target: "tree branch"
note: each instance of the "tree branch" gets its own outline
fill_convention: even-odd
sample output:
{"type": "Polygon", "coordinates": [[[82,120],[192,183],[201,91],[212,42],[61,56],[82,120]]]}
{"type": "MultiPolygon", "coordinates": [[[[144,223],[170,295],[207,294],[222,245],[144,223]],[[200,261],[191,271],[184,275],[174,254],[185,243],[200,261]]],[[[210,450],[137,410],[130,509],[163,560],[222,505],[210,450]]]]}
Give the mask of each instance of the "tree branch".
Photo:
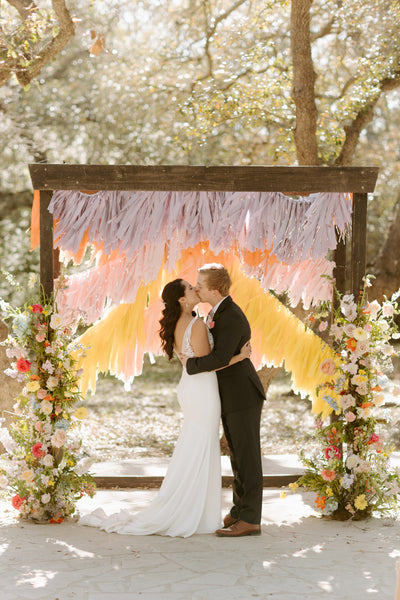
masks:
{"type": "Polygon", "coordinates": [[[316,76],[314,71],[311,50],[310,25],[310,10],[313,0],[291,0],[291,19],[290,26],[293,73],[292,96],[295,104],[296,122],[294,134],[298,165],[318,165],[318,151],[316,134],[318,113],[315,101],[315,92],[314,87],[316,76]]]}
{"type": "Polygon", "coordinates": [[[36,10],[37,8],[36,4],[31,0],[7,0],[7,2],[17,10],[21,18],[21,19],[25,21],[28,15],[28,11],[36,10]]]}
{"type": "MultiPolygon", "coordinates": [[[[26,67],[22,67],[16,58],[10,59],[4,62],[0,70],[0,86],[6,84],[14,73],[18,81],[23,87],[27,86],[34,78],[38,76],[42,69],[47,64],[63,50],[75,33],[74,23],[64,0],[52,0],[52,6],[58,20],[59,31],[52,38],[29,63],[26,67]]],[[[17,9],[23,21],[26,22],[29,17],[30,9],[34,9],[35,5],[27,0],[8,0],[9,4],[17,9]]]]}
{"type": "Polygon", "coordinates": [[[387,77],[379,82],[379,91],[370,99],[368,103],[361,108],[349,126],[344,126],[345,136],[345,140],[343,144],[341,152],[335,162],[336,166],[347,166],[351,165],[359,139],[362,130],[373,120],[375,107],[379,99],[383,93],[390,91],[400,86],[400,70],[395,73],[393,77],[387,77]]]}

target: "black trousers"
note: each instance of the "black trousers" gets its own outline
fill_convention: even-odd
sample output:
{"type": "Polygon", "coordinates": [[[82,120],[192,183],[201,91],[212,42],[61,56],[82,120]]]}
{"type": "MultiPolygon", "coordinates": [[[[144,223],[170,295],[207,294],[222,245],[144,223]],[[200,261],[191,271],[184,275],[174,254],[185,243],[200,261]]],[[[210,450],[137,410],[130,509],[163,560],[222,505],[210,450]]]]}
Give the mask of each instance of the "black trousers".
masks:
{"type": "Polygon", "coordinates": [[[263,479],[260,442],[260,426],[262,403],[248,409],[222,415],[222,420],[224,431],[230,450],[230,457],[234,479],[233,484],[233,506],[230,514],[235,518],[254,524],[259,524],[261,520],[263,485],[263,479]]]}

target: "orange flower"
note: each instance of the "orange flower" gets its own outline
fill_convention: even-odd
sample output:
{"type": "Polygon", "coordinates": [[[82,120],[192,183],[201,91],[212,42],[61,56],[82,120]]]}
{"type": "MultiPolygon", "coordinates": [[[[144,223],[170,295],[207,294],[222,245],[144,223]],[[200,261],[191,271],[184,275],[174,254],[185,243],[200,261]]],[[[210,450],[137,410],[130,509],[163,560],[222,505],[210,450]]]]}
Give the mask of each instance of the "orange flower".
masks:
{"type": "Polygon", "coordinates": [[[51,345],[49,341],[47,340],[46,339],[43,343],[44,347],[47,347],[51,345]]]}
{"type": "Polygon", "coordinates": [[[325,503],[326,497],[317,495],[315,502],[316,506],[321,510],[323,510],[325,507],[325,503]]]}
{"type": "Polygon", "coordinates": [[[32,380],[39,380],[42,378],[38,375],[31,375],[30,378],[32,380]]]}
{"type": "Polygon", "coordinates": [[[49,520],[49,523],[56,524],[62,523],[63,522],[63,518],[61,517],[54,517],[49,520]]]}
{"type": "Polygon", "coordinates": [[[382,386],[378,385],[375,386],[370,389],[373,391],[381,391],[383,390],[382,386]]]}
{"type": "Polygon", "coordinates": [[[346,343],[346,347],[352,351],[356,351],[355,350],[357,346],[357,343],[355,339],[354,338],[350,338],[346,343]]]}
{"type": "Polygon", "coordinates": [[[373,403],[371,402],[364,402],[361,406],[363,409],[372,407],[373,405],[373,403]]]}
{"type": "Polygon", "coordinates": [[[46,395],[44,399],[45,400],[50,401],[48,402],[52,402],[54,401],[54,397],[50,395],[46,395]]]}

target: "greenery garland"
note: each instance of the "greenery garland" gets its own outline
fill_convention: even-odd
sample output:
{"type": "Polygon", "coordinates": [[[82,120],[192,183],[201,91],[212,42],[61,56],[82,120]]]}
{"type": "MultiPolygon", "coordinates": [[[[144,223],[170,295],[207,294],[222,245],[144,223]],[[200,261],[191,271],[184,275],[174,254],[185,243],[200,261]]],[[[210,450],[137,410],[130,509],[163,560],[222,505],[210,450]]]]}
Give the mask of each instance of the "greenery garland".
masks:
{"type": "MultiPolygon", "coordinates": [[[[376,411],[384,402],[383,389],[388,382],[388,377],[384,374],[393,370],[392,356],[396,353],[390,341],[400,337],[394,318],[399,312],[396,300],[400,294],[400,289],[390,300],[368,302],[366,292],[370,277],[366,277],[364,289],[357,302],[352,294],[342,296],[338,294],[339,306],[334,312],[333,323],[329,326],[327,318],[331,313],[331,306],[324,306],[311,317],[312,322],[319,318],[319,330],[328,332],[337,355],[337,361],[327,360],[321,364],[321,370],[333,378],[318,391],[334,410],[336,419],[327,424],[317,417],[315,436],[320,448],[310,456],[303,449],[299,455],[306,468],[305,474],[294,484],[289,485],[293,491],[299,486],[317,492],[315,503],[321,514],[342,520],[367,518],[375,511],[387,512],[397,508],[400,483],[398,472],[389,465],[390,450],[385,443],[386,419],[376,419],[376,411]]],[[[395,386],[393,393],[398,394],[400,390],[395,386]]]]}
{"type": "MultiPolygon", "coordinates": [[[[21,308],[14,308],[0,298],[0,315],[10,326],[10,334],[2,344],[7,347],[6,353],[12,362],[6,373],[24,385],[14,405],[13,420],[8,429],[0,426],[0,440],[6,451],[0,458],[0,487],[11,499],[12,506],[19,511],[19,517],[39,521],[60,522],[74,513],[77,500],[84,494],[94,496],[95,486],[92,477],[87,472],[92,463],[91,457],[81,457],[81,441],[78,434],[79,423],[87,414],[79,390],[79,373],[76,369],[75,356],[84,350],[76,346],[73,334],[78,324],[70,319],[68,324],[58,312],[55,301],[27,303],[21,308]]],[[[35,285],[33,276],[30,287],[35,285]]]]}

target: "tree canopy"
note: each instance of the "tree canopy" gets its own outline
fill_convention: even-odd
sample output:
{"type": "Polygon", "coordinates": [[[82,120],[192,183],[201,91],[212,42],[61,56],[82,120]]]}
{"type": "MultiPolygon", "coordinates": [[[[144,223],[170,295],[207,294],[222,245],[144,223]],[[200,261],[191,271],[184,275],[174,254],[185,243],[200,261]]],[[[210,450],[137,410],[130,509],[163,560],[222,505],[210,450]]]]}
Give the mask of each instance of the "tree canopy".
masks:
{"type": "MultiPolygon", "coordinates": [[[[27,40],[27,65],[19,67],[16,61],[25,48],[22,32],[16,42],[17,57],[9,56],[4,67],[11,75],[0,91],[0,112],[8,142],[0,151],[3,169],[0,175],[0,190],[17,192],[30,186],[26,166],[31,161],[158,164],[326,164],[330,165],[377,164],[381,167],[378,187],[369,207],[369,254],[372,262],[393,217],[398,195],[399,152],[397,130],[399,122],[400,48],[399,40],[400,4],[392,0],[141,0],[136,2],[101,0],[52,0],[53,11],[30,10],[24,22],[28,1],[9,0],[7,14],[29,36],[33,26],[30,19],[46,13],[37,47],[27,40]],[[61,21],[57,7],[63,5],[75,30],[62,50],[36,73],[28,90],[21,73],[32,73],[34,57],[56,37],[61,21]]],[[[400,283],[400,272],[390,274],[397,287],[400,283]]]]}

